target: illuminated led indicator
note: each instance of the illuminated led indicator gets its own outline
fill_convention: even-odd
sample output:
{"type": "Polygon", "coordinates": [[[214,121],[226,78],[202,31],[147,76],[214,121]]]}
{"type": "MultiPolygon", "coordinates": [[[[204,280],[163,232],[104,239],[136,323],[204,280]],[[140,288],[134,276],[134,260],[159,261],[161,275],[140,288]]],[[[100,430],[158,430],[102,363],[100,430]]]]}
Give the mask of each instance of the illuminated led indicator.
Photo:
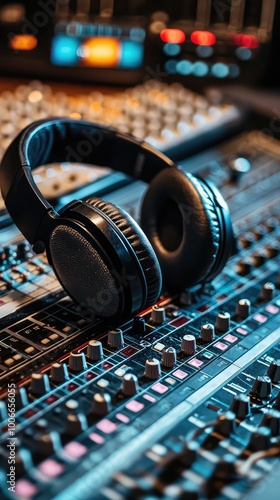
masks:
{"type": "Polygon", "coordinates": [[[120,56],[119,67],[128,69],[132,69],[140,67],[142,65],[144,53],[144,49],[143,44],[135,41],[125,40],[120,43],[120,56]]]}
{"type": "Polygon", "coordinates": [[[212,71],[211,69],[213,76],[215,76],[217,78],[224,78],[228,76],[229,74],[229,66],[223,63],[217,63],[212,66],[212,71]]]}
{"type": "Polygon", "coordinates": [[[172,43],[168,43],[164,45],[163,50],[166,55],[171,56],[175,56],[179,54],[181,50],[181,48],[179,44],[172,43]]]}
{"type": "Polygon", "coordinates": [[[12,49],[19,51],[30,51],[36,48],[38,42],[36,37],[32,35],[17,35],[12,38],[11,39],[9,44],[12,49]]]}
{"type": "Polygon", "coordinates": [[[73,37],[69,37],[65,35],[56,35],[53,40],[52,48],[51,53],[51,60],[52,64],[62,66],[74,66],[78,64],[78,49],[80,44],[79,39],[73,37]]]}
{"type": "Polygon", "coordinates": [[[233,43],[236,45],[250,49],[254,49],[258,48],[259,44],[259,42],[256,36],[247,34],[234,34],[232,38],[233,43]]]}
{"type": "Polygon", "coordinates": [[[197,45],[210,46],[214,45],[216,42],[216,36],[212,33],[208,31],[204,31],[198,30],[193,32],[192,33],[190,37],[190,38],[193,44],[197,45]]]}
{"type": "Polygon", "coordinates": [[[101,67],[114,67],[118,66],[119,61],[120,57],[120,46],[118,40],[113,38],[101,38],[93,38],[89,39],[84,43],[83,48],[83,52],[86,64],[90,66],[101,67]]]}
{"type": "Polygon", "coordinates": [[[179,44],[184,43],[186,39],[186,35],[185,34],[182,30],[178,29],[174,29],[166,28],[167,29],[162,30],[160,34],[160,37],[163,42],[168,43],[175,43],[179,44]]]}

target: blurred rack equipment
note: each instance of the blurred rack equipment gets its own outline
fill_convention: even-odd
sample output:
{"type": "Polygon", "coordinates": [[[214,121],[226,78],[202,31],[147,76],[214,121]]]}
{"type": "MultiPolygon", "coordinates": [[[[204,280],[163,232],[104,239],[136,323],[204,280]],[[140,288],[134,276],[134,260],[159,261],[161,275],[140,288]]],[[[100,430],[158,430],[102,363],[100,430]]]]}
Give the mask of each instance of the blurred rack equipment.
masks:
{"type": "Polygon", "coordinates": [[[95,82],[119,84],[136,84],[151,77],[166,81],[179,80],[191,86],[199,86],[235,81],[250,83],[258,81],[263,75],[268,63],[275,19],[279,14],[279,3],[274,0],[184,0],[180,1],[164,0],[77,0],[49,1],[31,0],[11,1],[3,0],[0,7],[0,71],[17,74],[95,82]]]}

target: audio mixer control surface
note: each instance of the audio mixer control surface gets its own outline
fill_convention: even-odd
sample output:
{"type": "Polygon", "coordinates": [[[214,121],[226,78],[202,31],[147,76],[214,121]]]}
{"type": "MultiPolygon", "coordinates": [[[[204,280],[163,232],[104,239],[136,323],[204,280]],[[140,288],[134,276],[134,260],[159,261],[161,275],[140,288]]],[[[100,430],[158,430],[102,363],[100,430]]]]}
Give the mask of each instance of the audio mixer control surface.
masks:
{"type": "MultiPolygon", "coordinates": [[[[117,328],[93,318],[89,312],[66,297],[44,257],[35,255],[13,226],[1,229],[0,274],[0,313],[1,317],[0,364],[0,429],[0,478],[1,498],[42,500],[55,499],[111,500],[134,499],[200,499],[211,498],[237,500],[261,491],[265,495],[280,465],[280,281],[279,270],[280,238],[279,225],[280,147],[277,141],[257,132],[250,132],[225,142],[219,147],[193,157],[182,163],[182,168],[215,182],[229,205],[237,239],[236,250],[219,276],[209,285],[197,290],[189,290],[173,296],[163,292],[156,304],[117,328]],[[15,493],[7,488],[9,427],[7,387],[14,392],[16,415],[15,455],[16,479],[15,493]]],[[[148,186],[141,180],[116,189],[113,184],[104,198],[123,207],[137,219],[140,201],[148,186]]]]}

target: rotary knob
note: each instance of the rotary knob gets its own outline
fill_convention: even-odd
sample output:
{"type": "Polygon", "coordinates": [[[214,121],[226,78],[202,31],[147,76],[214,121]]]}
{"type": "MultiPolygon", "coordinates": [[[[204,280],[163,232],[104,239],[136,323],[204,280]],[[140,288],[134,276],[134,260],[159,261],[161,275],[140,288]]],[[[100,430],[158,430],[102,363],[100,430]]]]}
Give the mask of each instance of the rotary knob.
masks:
{"type": "Polygon", "coordinates": [[[254,451],[260,451],[267,450],[270,448],[270,444],[271,430],[267,427],[259,427],[256,431],[252,433],[250,439],[249,444],[249,448],[254,451]]]}
{"type": "Polygon", "coordinates": [[[276,359],[272,361],[271,362],[267,370],[267,374],[270,378],[273,383],[276,383],[280,382],[280,359],[276,359]]]}
{"type": "Polygon", "coordinates": [[[278,436],[280,433],[280,412],[276,410],[268,410],[263,416],[263,417],[260,424],[262,426],[267,427],[271,430],[271,434],[274,436],[278,436]]]}
{"type": "Polygon", "coordinates": [[[126,396],[132,396],[136,394],[139,388],[138,383],[138,379],[136,375],[131,373],[128,373],[123,376],[121,388],[121,392],[126,396]]]}
{"type": "Polygon", "coordinates": [[[123,346],[124,342],[123,337],[123,333],[121,329],[119,328],[115,328],[117,329],[110,330],[108,333],[108,337],[107,341],[109,346],[114,349],[117,349],[123,346]]]}
{"type": "Polygon", "coordinates": [[[93,397],[93,404],[92,409],[93,413],[100,416],[104,416],[106,415],[110,412],[111,406],[111,397],[109,394],[105,393],[95,393],[93,397]]]}
{"type": "Polygon", "coordinates": [[[266,374],[265,376],[257,376],[254,381],[252,387],[251,392],[252,396],[257,397],[261,399],[265,399],[269,397],[272,391],[272,385],[270,377],[269,378],[266,374]]]}
{"type": "Polygon", "coordinates": [[[18,410],[27,406],[28,404],[28,400],[27,393],[25,387],[20,387],[16,389],[15,394],[15,406],[17,410],[18,410]]]}
{"type": "Polygon", "coordinates": [[[155,358],[150,358],[146,360],[145,367],[145,376],[150,379],[153,380],[155,380],[159,378],[161,374],[161,369],[159,360],[155,358]]]}
{"type": "Polygon", "coordinates": [[[274,294],[275,290],[275,286],[273,283],[267,282],[262,287],[259,298],[260,301],[269,301],[273,299],[274,294]]]}
{"type": "Polygon", "coordinates": [[[181,351],[185,354],[189,356],[194,354],[196,350],[196,339],[194,335],[187,334],[183,337],[181,345],[181,351]]]}
{"type": "Polygon", "coordinates": [[[252,270],[252,265],[250,261],[248,260],[242,260],[244,261],[239,261],[236,265],[236,273],[241,276],[245,276],[249,274],[252,270]]]}
{"type": "Polygon", "coordinates": [[[225,332],[229,330],[230,326],[230,320],[231,318],[229,313],[227,312],[219,312],[216,319],[216,323],[215,325],[217,330],[221,332],[225,332]]]}
{"type": "Polygon", "coordinates": [[[72,436],[76,436],[80,434],[87,429],[87,421],[86,416],[82,413],[74,414],[76,413],[69,413],[66,418],[66,432],[72,436]]]}
{"type": "Polygon", "coordinates": [[[38,452],[43,455],[46,456],[52,455],[54,453],[60,448],[61,448],[61,441],[60,436],[58,432],[53,430],[53,431],[44,434],[36,435],[35,438],[34,437],[37,446],[38,452]]]}
{"type": "Polygon", "coordinates": [[[159,325],[164,323],[166,320],[166,312],[164,307],[162,306],[155,305],[154,307],[153,305],[151,316],[151,321],[154,323],[159,325]]]}
{"type": "Polygon", "coordinates": [[[103,357],[103,347],[101,342],[97,340],[90,340],[87,347],[87,357],[92,361],[98,361],[102,359],[103,357]]]}
{"type": "Polygon", "coordinates": [[[52,382],[59,384],[64,382],[69,379],[69,375],[68,370],[66,363],[64,363],[54,362],[51,367],[50,378],[52,382]]]}
{"type": "Polygon", "coordinates": [[[231,182],[237,182],[240,178],[242,174],[248,173],[251,167],[251,165],[248,159],[243,157],[239,157],[232,159],[229,163],[229,169],[230,178],[231,182]]]}
{"type": "Polygon", "coordinates": [[[208,342],[206,343],[213,341],[215,336],[215,328],[213,324],[209,323],[208,323],[201,326],[200,335],[200,339],[204,342],[208,342]]]}
{"type": "Polygon", "coordinates": [[[227,410],[229,411],[221,411],[219,412],[216,426],[216,431],[221,434],[227,437],[231,435],[235,430],[235,417],[236,419],[235,413],[232,413],[234,412],[227,410]]]}
{"type": "Polygon", "coordinates": [[[249,299],[243,298],[245,299],[240,299],[237,304],[235,313],[236,315],[237,316],[243,319],[247,318],[250,315],[251,311],[251,303],[249,299]]]}
{"type": "Polygon", "coordinates": [[[37,373],[33,373],[31,376],[31,380],[30,389],[31,393],[36,396],[40,396],[45,394],[51,390],[50,385],[49,379],[47,374],[37,373]]]}
{"type": "Polygon", "coordinates": [[[245,233],[244,235],[240,236],[239,241],[243,249],[244,248],[249,248],[255,241],[255,239],[251,233],[245,233]]]}
{"type": "Polygon", "coordinates": [[[176,362],[176,350],[172,347],[167,347],[163,349],[162,354],[162,365],[167,368],[172,368],[176,362]]]}
{"type": "Polygon", "coordinates": [[[75,372],[79,372],[83,371],[87,369],[86,357],[84,352],[74,351],[72,351],[69,358],[69,369],[75,372]]]}
{"type": "Polygon", "coordinates": [[[144,334],[146,331],[146,323],[144,317],[139,316],[135,316],[133,320],[133,328],[132,326],[133,332],[134,334],[139,335],[144,334]]]}
{"type": "Polygon", "coordinates": [[[244,394],[237,394],[239,395],[235,395],[233,399],[229,409],[235,414],[237,418],[242,420],[249,416],[251,412],[250,407],[250,397],[244,394]]]}

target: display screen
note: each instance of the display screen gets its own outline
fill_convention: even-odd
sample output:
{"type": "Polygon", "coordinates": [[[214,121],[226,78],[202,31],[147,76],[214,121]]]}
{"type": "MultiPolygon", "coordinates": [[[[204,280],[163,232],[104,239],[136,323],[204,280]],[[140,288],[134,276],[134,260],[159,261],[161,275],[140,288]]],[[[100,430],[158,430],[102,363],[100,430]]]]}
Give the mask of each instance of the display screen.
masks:
{"type": "Polygon", "coordinates": [[[136,28],[126,29],[123,34],[120,27],[120,36],[106,36],[102,35],[84,36],[76,32],[69,34],[69,29],[65,30],[67,32],[55,34],[52,40],[50,60],[53,65],[60,66],[110,68],[133,70],[139,68],[143,65],[145,31],[140,28],[136,28]]]}

